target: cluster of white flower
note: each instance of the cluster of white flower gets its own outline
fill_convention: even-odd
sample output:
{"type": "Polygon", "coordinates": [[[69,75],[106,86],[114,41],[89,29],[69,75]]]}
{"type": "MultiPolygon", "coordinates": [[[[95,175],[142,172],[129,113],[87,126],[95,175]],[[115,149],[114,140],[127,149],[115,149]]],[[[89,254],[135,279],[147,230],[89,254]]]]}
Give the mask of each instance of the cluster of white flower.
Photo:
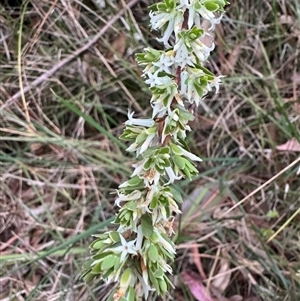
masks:
{"type": "Polygon", "coordinates": [[[191,130],[188,124],[195,116],[185,107],[186,103],[201,105],[206,94],[214,88],[218,93],[221,76],[216,76],[203,66],[215,44],[208,47],[200,41],[201,36],[209,34],[201,28],[201,20],[206,18],[211,24],[211,30],[220,22],[227,0],[165,0],[150,7],[150,21],[152,29],[161,31],[163,36],[159,39],[166,47],[167,51],[160,51],[150,48],[145,49],[143,53],[137,54],[138,63],[144,66],[143,75],[152,93],[150,103],[153,110],[151,118],[144,119],[134,118],[134,112],[129,112],[125,130],[120,138],[131,143],[127,151],[136,153],[137,161],[130,179],[119,186],[118,195],[115,201],[116,206],[120,207],[114,223],[118,225],[118,229],[98,236],[91,246],[93,256],[84,278],[88,281],[100,275],[103,280],[119,282],[118,288],[111,296],[109,300],[118,301],[132,301],[139,300],[140,296],[148,297],[149,292],[155,290],[158,295],[165,294],[172,284],[165,274],[173,272],[168,262],[174,260],[175,248],[169,237],[173,232],[172,225],[175,215],[180,213],[178,205],[182,200],[180,194],[170,184],[182,178],[190,179],[198,173],[194,163],[202,160],[189,151],[185,142],[186,133],[191,130]]]}

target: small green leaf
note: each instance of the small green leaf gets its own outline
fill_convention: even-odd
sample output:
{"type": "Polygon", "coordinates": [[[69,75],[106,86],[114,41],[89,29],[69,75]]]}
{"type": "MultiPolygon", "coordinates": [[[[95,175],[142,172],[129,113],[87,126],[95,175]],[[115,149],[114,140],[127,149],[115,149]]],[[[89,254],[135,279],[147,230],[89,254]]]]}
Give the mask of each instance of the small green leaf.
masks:
{"type": "Polygon", "coordinates": [[[169,147],[164,147],[158,150],[159,154],[169,154],[170,152],[169,147]]]}
{"type": "Polygon", "coordinates": [[[195,117],[193,114],[186,110],[180,109],[179,112],[180,119],[189,120],[187,121],[192,121],[196,118],[195,117]]]}
{"type": "Polygon", "coordinates": [[[107,256],[107,258],[106,258],[102,261],[101,268],[103,270],[107,270],[113,267],[117,258],[117,256],[113,255],[109,255],[111,256],[107,256]]]}
{"type": "Polygon", "coordinates": [[[151,271],[148,271],[149,277],[152,284],[151,286],[155,286],[154,287],[157,291],[158,295],[160,295],[160,289],[159,284],[157,280],[151,271]]]}
{"type": "Polygon", "coordinates": [[[150,238],[153,233],[153,229],[152,220],[150,216],[151,215],[145,214],[141,216],[141,224],[142,232],[145,238],[150,238]]]}
{"type": "Polygon", "coordinates": [[[261,228],[260,230],[261,234],[265,237],[269,237],[275,232],[271,229],[261,228]]]}
{"type": "Polygon", "coordinates": [[[131,287],[130,286],[128,292],[127,296],[127,300],[130,301],[134,301],[136,300],[135,296],[135,292],[133,288],[131,287]]]}
{"type": "Polygon", "coordinates": [[[163,270],[160,268],[159,268],[155,271],[154,276],[157,278],[162,278],[164,274],[163,270]]]}
{"type": "Polygon", "coordinates": [[[194,87],[197,92],[197,94],[201,97],[203,94],[203,88],[202,90],[201,86],[199,86],[195,81],[194,83],[194,87]]]}
{"type": "Polygon", "coordinates": [[[168,106],[169,96],[168,94],[163,100],[162,102],[165,107],[167,107],[168,106]]]}
{"type": "Polygon", "coordinates": [[[158,201],[156,196],[154,195],[150,204],[149,208],[152,209],[156,208],[157,206],[157,201],[158,201]]]}
{"type": "Polygon", "coordinates": [[[181,155],[182,154],[182,150],[176,145],[173,143],[171,143],[170,146],[172,150],[175,155],[181,155]]]}
{"type": "Polygon", "coordinates": [[[128,221],[131,219],[132,213],[130,212],[126,212],[125,216],[124,214],[124,218],[127,222],[128,221]]]}
{"type": "Polygon", "coordinates": [[[118,232],[117,231],[113,231],[109,233],[109,235],[112,241],[114,242],[118,242],[120,241],[120,237],[118,232]]]}
{"type": "Polygon", "coordinates": [[[149,170],[153,161],[154,160],[150,158],[145,162],[144,167],[145,170],[149,170]]]}
{"type": "Polygon", "coordinates": [[[166,5],[169,9],[173,10],[174,9],[176,5],[176,1],[174,0],[165,0],[166,5]]]}
{"type": "Polygon", "coordinates": [[[148,255],[151,261],[153,262],[157,262],[157,261],[159,257],[159,255],[156,247],[152,244],[151,244],[150,248],[148,250],[148,255]]]}
{"type": "Polygon", "coordinates": [[[125,206],[125,208],[131,211],[135,211],[137,207],[137,205],[135,201],[132,201],[128,202],[125,206]]]}
{"type": "Polygon", "coordinates": [[[130,186],[136,186],[140,184],[143,180],[141,179],[137,176],[134,177],[127,181],[127,184],[130,186]]]}
{"type": "Polygon", "coordinates": [[[220,7],[224,7],[227,3],[227,1],[221,0],[215,0],[215,3],[219,5],[220,7]]]}
{"type": "Polygon", "coordinates": [[[120,282],[120,287],[125,288],[129,286],[131,279],[132,272],[130,268],[128,268],[123,272],[120,282]]]}
{"type": "Polygon", "coordinates": [[[102,252],[99,254],[95,254],[97,255],[92,256],[92,258],[94,261],[98,260],[103,259],[107,256],[111,254],[111,252],[102,252]]]}
{"type": "Polygon", "coordinates": [[[192,175],[191,174],[191,173],[188,167],[185,167],[182,171],[183,175],[185,176],[190,180],[192,175]]]}
{"type": "Polygon", "coordinates": [[[118,255],[114,265],[114,271],[115,273],[125,264],[124,260],[121,264],[121,259],[118,255]]]}
{"type": "Polygon", "coordinates": [[[193,174],[197,174],[198,172],[198,170],[196,168],[189,160],[185,159],[186,160],[185,165],[185,167],[189,169],[189,171],[193,174]]]}
{"type": "Polygon", "coordinates": [[[141,144],[146,140],[147,136],[144,132],[140,133],[136,138],[136,142],[139,146],[141,144]]]}
{"type": "Polygon", "coordinates": [[[186,161],[187,160],[183,158],[183,157],[175,155],[174,157],[173,155],[173,158],[174,164],[178,166],[178,168],[182,170],[183,169],[184,169],[186,161]]]}
{"type": "Polygon", "coordinates": [[[104,234],[95,234],[91,236],[99,238],[102,240],[104,240],[108,238],[108,234],[106,233],[102,233],[104,234]]]}
{"type": "Polygon", "coordinates": [[[167,6],[163,3],[160,3],[156,4],[156,7],[158,11],[166,11],[167,10],[167,6]]]}
{"type": "Polygon", "coordinates": [[[101,272],[101,262],[100,262],[95,265],[94,266],[91,272],[94,274],[100,274],[101,272]]]}
{"type": "Polygon", "coordinates": [[[162,279],[158,279],[158,281],[160,288],[162,292],[162,293],[166,293],[168,289],[166,282],[162,279]]]}
{"type": "Polygon", "coordinates": [[[209,11],[213,12],[218,10],[219,9],[219,5],[212,1],[208,1],[204,3],[204,5],[209,11]]]}
{"type": "Polygon", "coordinates": [[[148,128],[146,131],[147,134],[153,134],[157,131],[157,127],[155,126],[148,128]]]}
{"type": "Polygon", "coordinates": [[[267,217],[271,218],[275,218],[279,217],[279,212],[276,210],[269,210],[267,213],[267,217]]]}
{"type": "Polygon", "coordinates": [[[176,202],[181,204],[183,203],[183,199],[181,194],[176,188],[172,186],[171,188],[171,192],[176,202]]]}
{"type": "Polygon", "coordinates": [[[83,281],[87,283],[89,283],[98,275],[92,274],[89,272],[85,273],[82,277],[83,281]]]}
{"type": "Polygon", "coordinates": [[[95,261],[92,259],[90,259],[83,264],[83,268],[86,270],[90,270],[91,268],[91,264],[95,261]]]}
{"type": "Polygon", "coordinates": [[[160,167],[159,165],[155,165],[155,167],[156,171],[160,173],[160,174],[164,174],[165,170],[165,169],[160,167]]]}
{"type": "Polygon", "coordinates": [[[98,250],[100,249],[105,245],[103,241],[101,240],[97,240],[93,242],[90,246],[90,248],[95,249],[93,250],[98,250]]]}

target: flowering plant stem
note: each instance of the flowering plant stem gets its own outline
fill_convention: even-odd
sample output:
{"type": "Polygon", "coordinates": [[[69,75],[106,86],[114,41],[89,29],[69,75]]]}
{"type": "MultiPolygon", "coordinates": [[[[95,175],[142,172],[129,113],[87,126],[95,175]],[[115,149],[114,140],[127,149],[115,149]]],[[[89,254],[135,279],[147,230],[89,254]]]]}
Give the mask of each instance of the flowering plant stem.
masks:
{"type": "Polygon", "coordinates": [[[134,112],[129,112],[125,130],[120,138],[131,143],[126,151],[135,152],[137,161],[130,179],[119,186],[118,196],[114,203],[120,208],[115,218],[116,230],[98,235],[91,245],[92,258],[87,264],[83,277],[87,282],[98,276],[108,283],[113,281],[117,283],[117,287],[108,300],[133,301],[148,297],[150,291],[154,291],[159,295],[166,294],[172,284],[166,275],[173,273],[169,263],[173,261],[176,253],[174,245],[170,238],[173,232],[172,225],[176,214],[180,213],[178,204],[182,202],[180,194],[170,184],[182,178],[190,179],[198,173],[195,162],[202,160],[190,152],[185,142],[187,132],[191,130],[188,124],[194,118],[192,110],[187,110],[187,104],[203,105],[204,96],[214,88],[218,92],[221,76],[216,76],[203,66],[214,46],[213,42],[210,46],[202,44],[201,37],[210,34],[200,27],[202,19],[207,20],[211,23],[210,32],[220,22],[224,12],[224,6],[229,3],[224,0],[165,0],[150,6],[150,20],[152,29],[161,31],[162,37],[158,39],[165,47],[164,52],[147,47],[144,52],[136,55],[137,62],[144,67],[143,75],[152,93],[150,103],[153,110],[150,118],[145,119],[133,118],[134,112]],[[170,42],[173,33],[175,37],[174,43],[170,42]]]}

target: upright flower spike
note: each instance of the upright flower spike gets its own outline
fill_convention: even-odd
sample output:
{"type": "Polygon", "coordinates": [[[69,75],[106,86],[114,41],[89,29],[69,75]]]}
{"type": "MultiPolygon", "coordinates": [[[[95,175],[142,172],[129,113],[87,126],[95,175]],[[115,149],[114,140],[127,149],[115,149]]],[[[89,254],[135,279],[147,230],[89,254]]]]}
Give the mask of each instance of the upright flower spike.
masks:
{"type": "Polygon", "coordinates": [[[188,124],[194,117],[185,104],[205,105],[204,100],[205,95],[214,89],[217,94],[222,76],[216,76],[203,66],[214,47],[213,43],[209,46],[203,44],[200,39],[204,35],[210,34],[200,27],[204,19],[210,22],[212,30],[221,21],[227,1],[223,0],[164,0],[150,7],[150,23],[153,30],[161,31],[162,37],[157,39],[167,47],[165,51],[148,48],[136,55],[137,62],[144,67],[143,75],[152,95],[150,102],[152,109],[151,117],[143,119],[133,118],[134,112],[129,112],[124,131],[120,138],[131,143],[126,151],[136,153],[136,162],[130,179],[119,186],[115,203],[119,210],[113,223],[118,226],[117,230],[98,235],[91,245],[92,258],[86,265],[86,271],[82,277],[88,282],[97,277],[109,283],[113,281],[117,283],[117,289],[110,294],[109,301],[137,301],[147,297],[153,290],[159,295],[166,294],[172,284],[166,275],[173,273],[169,263],[173,261],[176,253],[174,244],[169,237],[173,232],[172,225],[176,214],[180,214],[179,205],[182,201],[181,194],[169,185],[182,178],[190,179],[198,173],[195,162],[201,162],[200,158],[190,152],[185,142],[186,135],[191,129],[188,124]]]}

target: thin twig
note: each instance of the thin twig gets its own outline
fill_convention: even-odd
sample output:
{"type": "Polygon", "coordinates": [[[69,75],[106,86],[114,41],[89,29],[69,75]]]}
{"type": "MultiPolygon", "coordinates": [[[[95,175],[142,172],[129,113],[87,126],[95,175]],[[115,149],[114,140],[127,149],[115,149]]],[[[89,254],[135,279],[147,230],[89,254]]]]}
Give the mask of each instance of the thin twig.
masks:
{"type": "Polygon", "coordinates": [[[221,216],[221,218],[225,217],[225,216],[243,203],[258,192],[271,183],[277,178],[285,172],[300,162],[300,157],[299,157],[290,164],[283,169],[274,176],[253,191],[244,198],[229,209],[221,216]]]}
{"type": "Polygon", "coordinates": [[[0,111],[10,106],[16,102],[20,97],[31,89],[37,86],[42,83],[50,77],[56,72],[79,55],[80,54],[88,49],[100,39],[103,35],[129,8],[136,4],[140,0],[133,0],[128,3],[126,8],[121,9],[100,31],[100,32],[93,37],[90,41],[74,52],[64,59],[60,61],[49,70],[40,76],[27,86],[22,90],[24,91],[19,91],[11,97],[0,107],[0,111]]]}

